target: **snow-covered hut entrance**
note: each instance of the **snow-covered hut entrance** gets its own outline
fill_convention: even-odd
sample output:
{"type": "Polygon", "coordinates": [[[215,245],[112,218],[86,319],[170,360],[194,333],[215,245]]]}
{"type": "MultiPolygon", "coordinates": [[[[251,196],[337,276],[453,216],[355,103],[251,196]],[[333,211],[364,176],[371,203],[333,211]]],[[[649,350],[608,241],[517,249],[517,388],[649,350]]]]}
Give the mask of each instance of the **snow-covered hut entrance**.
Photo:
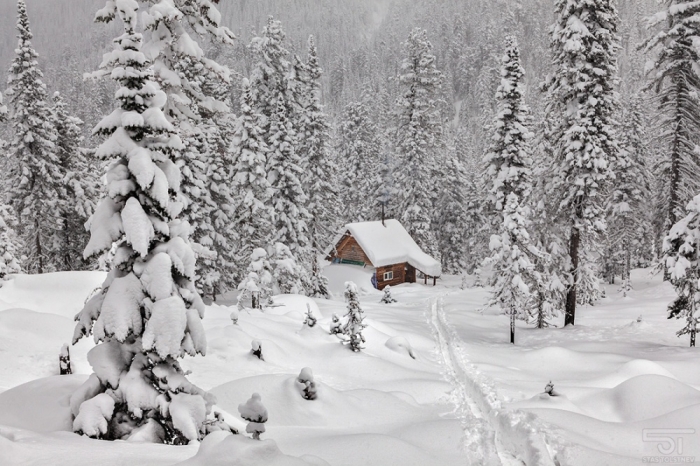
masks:
{"type": "Polygon", "coordinates": [[[414,283],[419,278],[423,278],[425,284],[432,279],[434,286],[441,273],[441,266],[439,262],[421,250],[403,226],[396,220],[351,223],[346,225],[342,231],[334,240],[327,253],[327,259],[335,263],[342,263],[375,268],[375,287],[381,290],[388,285],[394,286],[403,283],[414,283]]]}

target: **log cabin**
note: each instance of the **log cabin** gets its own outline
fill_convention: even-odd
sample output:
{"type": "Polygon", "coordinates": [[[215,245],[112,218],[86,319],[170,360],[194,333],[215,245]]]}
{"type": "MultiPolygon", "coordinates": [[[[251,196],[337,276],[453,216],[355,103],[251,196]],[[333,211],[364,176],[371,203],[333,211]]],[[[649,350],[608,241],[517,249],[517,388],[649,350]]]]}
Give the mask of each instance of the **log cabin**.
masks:
{"type": "Polygon", "coordinates": [[[381,290],[388,285],[393,286],[403,283],[414,283],[421,278],[426,284],[431,280],[435,286],[437,280],[441,275],[441,266],[439,262],[421,250],[402,225],[396,220],[392,220],[352,223],[345,225],[333,242],[327,253],[326,259],[334,263],[351,264],[375,269],[374,287],[381,290]]]}

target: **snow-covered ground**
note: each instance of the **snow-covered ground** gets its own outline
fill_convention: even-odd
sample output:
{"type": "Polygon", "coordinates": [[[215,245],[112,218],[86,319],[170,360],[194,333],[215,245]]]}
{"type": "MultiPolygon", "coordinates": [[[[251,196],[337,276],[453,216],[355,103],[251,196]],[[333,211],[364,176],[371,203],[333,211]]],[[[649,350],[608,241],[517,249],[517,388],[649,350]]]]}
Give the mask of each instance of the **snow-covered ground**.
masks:
{"type": "Polygon", "coordinates": [[[208,356],[186,359],[182,366],[192,371],[189,380],[214,393],[228,420],[243,432],[246,424],[238,416],[237,406],[259,392],[270,417],[261,443],[238,436],[211,435],[200,445],[170,446],[90,440],[71,433],[69,395],[91,371],[85,355],[92,343],[84,340],[70,350],[76,375],[58,377],[58,353],[74,332],[72,318],[88,296],[103,280],[103,273],[77,272],[16,277],[0,289],[0,465],[136,465],[286,464],[377,465],[547,464],[599,465],[639,464],[644,456],[665,459],[700,455],[700,360],[696,349],[687,348],[687,340],[674,337],[681,322],[665,320],[665,307],[674,294],[671,288],[645,271],[635,271],[631,296],[624,298],[611,285],[599,306],[579,309],[575,328],[536,330],[519,323],[515,347],[508,343],[508,319],[489,311],[479,312],[489,293],[483,288],[460,290],[458,277],[447,277],[435,287],[413,284],[391,288],[398,304],[378,304],[382,294],[372,289],[368,269],[334,264],[326,269],[336,300],[327,301],[295,296],[276,296],[277,306],[265,312],[242,312],[237,325],[232,325],[228,306],[209,305],[203,322],[208,338],[208,356]],[[357,281],[367,322],[365,351],[355,354],[327,332],[333,314],[345,314],[341,291],[345,280],[357,281]],[[294,380],[304,366],[312,368],[318,388],[318,400],[302,399],[294,380]],[[320,321],[314,329],[302,326],[307,304],[320,321]],[[265,362],[250,355],[251,340],[261,341],[265,362]],[[542,395],[546,383],[551,380],[559,397],[542,395]]]}

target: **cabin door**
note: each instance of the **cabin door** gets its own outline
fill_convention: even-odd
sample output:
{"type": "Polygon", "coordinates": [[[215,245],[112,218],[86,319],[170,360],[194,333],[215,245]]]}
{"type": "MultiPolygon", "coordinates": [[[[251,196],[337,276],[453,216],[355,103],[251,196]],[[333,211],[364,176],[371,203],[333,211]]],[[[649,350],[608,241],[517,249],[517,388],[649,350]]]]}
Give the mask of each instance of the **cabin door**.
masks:
{"type": "Polygon", "coordinates": [[[412,266],[408,264],[407,264],[405,268],[405,282],[410,283],[415,283],[416,281],[416,269],[412,266]]]}

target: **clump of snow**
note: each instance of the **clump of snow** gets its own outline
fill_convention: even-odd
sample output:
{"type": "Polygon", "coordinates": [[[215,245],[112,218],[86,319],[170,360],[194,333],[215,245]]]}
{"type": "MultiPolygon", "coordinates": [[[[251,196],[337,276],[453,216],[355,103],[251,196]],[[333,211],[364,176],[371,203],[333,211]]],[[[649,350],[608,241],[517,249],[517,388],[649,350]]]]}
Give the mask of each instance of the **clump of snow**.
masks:
{"type": "Polygon", "coordinates": [[[253,438],[253,439],[260,440],[260,434],[265,432],[265,428],[264,423],[268,421],[268,413],[261,401],[261,397],[258,393],[254,393],[246,403],[238,405],[238,410],[242,418],[247,421],[246,432],[251,433],[253,438]]]}
{"type": "Polygon", "coordinates": [[[408,354],[412,359],[416,359],[415,353],[412,347],[406,338],[401,336],[396,336],[390,338],[386,341],[385,346],[395,352],[408,354]]]}
{"type": "Polygon", "coordinates": [[[197,441],[199,435],[198,426],[202,425],[206,417],[206,406],[204,400],[201,396],[184,393],[175,393],[172,397],[169,407],[173,422],[173,426],[177,429],[190,441],[197,441]]]}
{"type": "Polygon", "coordinates": [[[297,386],[300,391],[302,398],[309,400],[315,400],[317,397],[317,390],[313,374],[312,369],[308,367],[304,367],[301,371],[299,375],[296,379],[297,386]]]}
{"type": "Polygon", "coordinates": [[[81,404],[79,412],[73,423],[73,430],[84,434],[91,437],[99,438],[108,432],[108,424],[112,417],[114,411],[115,403],[114,399],[106,393],[101,393],[81,404]]]}
{"type": "Polygon", "coordinates": [[[252,340],[251,345],[251,353],[259,359],[263,361],[264,361],[264,359],[262,351],[262,345],[261,341],[257,340],[252,340]]]}

